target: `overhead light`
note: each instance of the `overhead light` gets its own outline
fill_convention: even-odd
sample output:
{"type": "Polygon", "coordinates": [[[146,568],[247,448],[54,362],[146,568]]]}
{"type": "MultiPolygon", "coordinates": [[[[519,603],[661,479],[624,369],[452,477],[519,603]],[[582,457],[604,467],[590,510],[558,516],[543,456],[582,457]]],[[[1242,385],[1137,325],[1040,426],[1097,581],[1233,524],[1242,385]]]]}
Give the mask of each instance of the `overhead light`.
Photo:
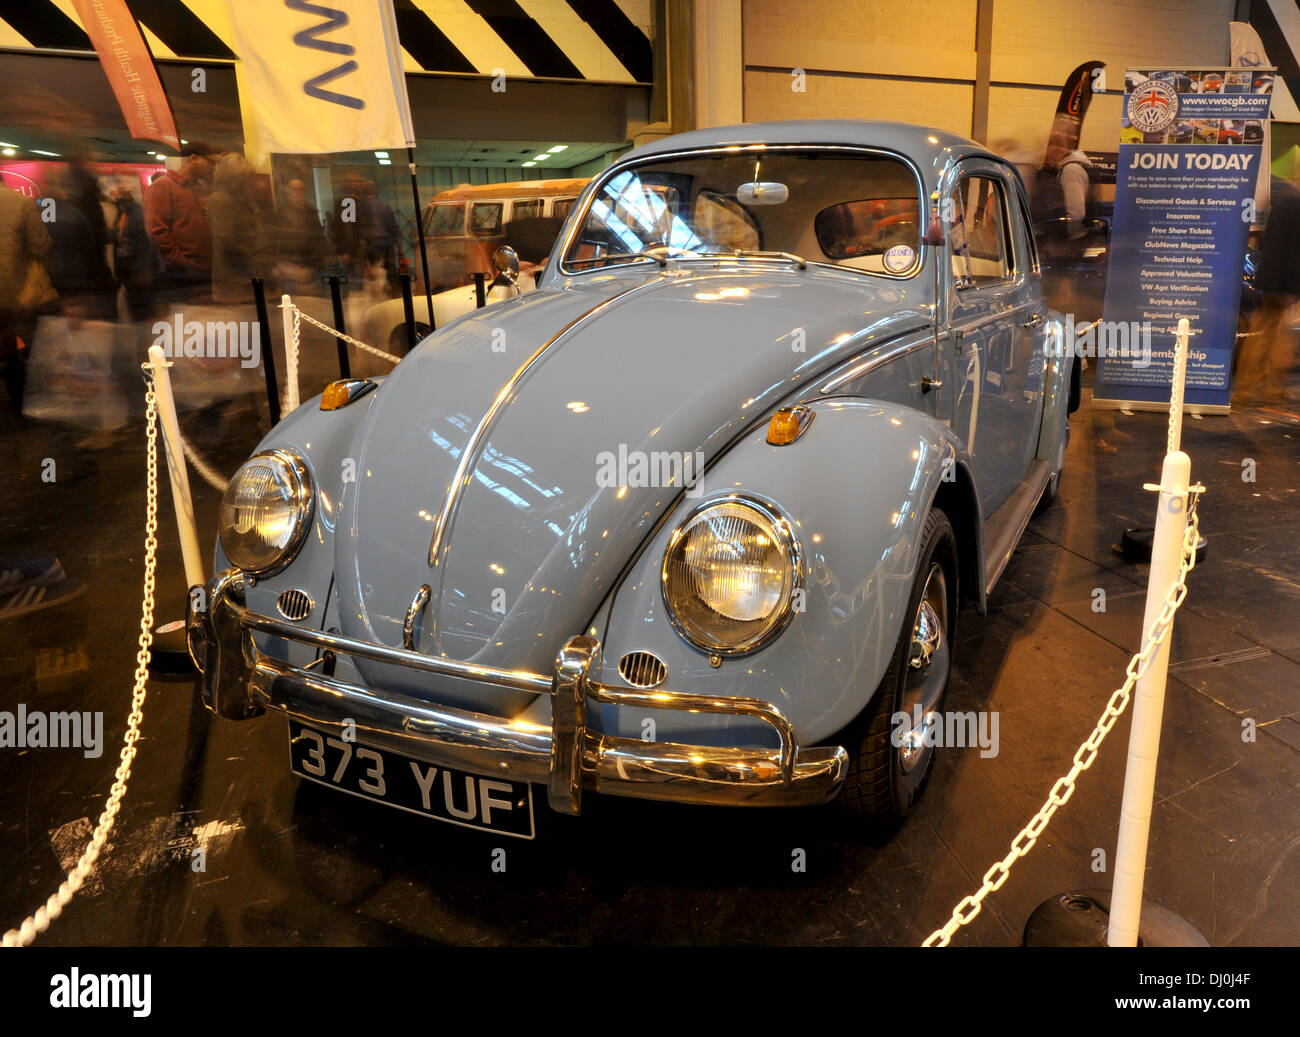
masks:
{"type": "Polygon", "coordinates": [[[389,155],[387,151],[374,151],[376,158],[383,159],[389,158],[389,155]]]}
{"type": "Polygon", "coordinates": [[[180,144],[185,145],[189,143],[190,142],[186,139],[181,139],[180,144]]]}
{"type": "Polygon", "coordinates": [[[524,167],[531,167],[536,165],[535,161],[529,160],[531,161],[526,161],[520,164],[524,167]]]}
{"type": "Polygon", "coordinates": [[[543,152],[539,154],[535,155],[533,160],[538,162],[546,160],[550,157],[548,153],[543,152]]]}
{"type": "Polygon", "coordinates": [[[391,160],[386,158],[382,158],[378,160],[378,164],[382,166],[391,166],[391,160]]]}
{"type": "Polygon", "coordinates": [[[59,157],[58,153],[35,149],[32,149],[32,153],[48,157],[59,157]]]}
{"type": "Polygon", "coordinates": [[[6,156],[12,156],[16,154],[16,150],[11,147],[5,147],[0,153],[6,156]]]}
{"type": "Polygon", "coordinates": [[[567,149],[568,145],[561,144],[552,147],[548,149],[549,153],[555,154],[563,151],[567,149]]]}

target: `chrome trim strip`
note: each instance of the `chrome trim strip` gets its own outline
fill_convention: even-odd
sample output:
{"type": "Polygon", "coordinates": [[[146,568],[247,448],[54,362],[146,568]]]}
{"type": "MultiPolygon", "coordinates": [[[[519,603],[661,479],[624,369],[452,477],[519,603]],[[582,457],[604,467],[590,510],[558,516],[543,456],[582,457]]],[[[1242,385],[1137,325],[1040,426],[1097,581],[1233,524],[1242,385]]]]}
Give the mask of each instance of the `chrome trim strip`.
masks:
{"type": "Polygon", "coordinates": [[[896,346],[885,352],[870,356],[848,370],[834,376],[820,387],[819,393],[824,394],[832,392],[839,387],[888,363],[914,351],[933,348],[933,340],[928,337],[920,342],[896,346]]]}
{"type": "MultiPolygon", "coordinates": [[[[463,448],[456,470],[435,523],[428,556],[428,566],[441,570],[441,556],[446,554],[446,536],[463,491],[469,480],[472,467],[491,427],[505,403],[530,369],[554,345],[567,334],[599,312],[633,293],[665,280],[661,274],[648,280],[628,288],[604,300],[578,316],[538,348],[505,384],[463,448]]],[[[440,571],[438,594],[440,598],[442,575],[440,571]]]]}
{"type": "MultiPolygon", "coordinates": [[[[717,145],[657,153],[619,162],[608,168],[585,189],[579,201],[584,203],[579,211],[577,202],[570,211],[556,265],[556,276],[575,276],[594,272],[590,270],[575,270],[565,265],[565,259],[581,226],[585,224],[592,204],[600,190],[617,175],[637,166],[685,157],[718,154],[793,151],[841,152],[874,155],[899,161],[911,171],[916,182],[919,212],[928,213],[924,178],[920,168],[910,155],[879,146],[842,144],[800,143],[717,145]]],[[[924,260],[918,232],[917,263],[905,274],[891,274],[885,271],[867,271],[835,263],[815,260],[807,261],[812,265],[892,280],[911,280],[924,268],[924,260]]],[[[699,257],[699,261],[717,261],[730,257],[699,257]]],[[[759,262],[786,262],[779,259],[755,259],[759,262]]],[[[597,267],[593,270],[609,271],[609,267],[597,267]]]]}
{"type": "Polygon", "coordinates": [[[985,314],[963,322],[950,322],[949,331],[959,331],[964,333],[978,329],[986,325],[1013,315],[1027,309],[1032,308],[1035,304],[1034,300],[1030,300],[991,314],[985,314]]]}

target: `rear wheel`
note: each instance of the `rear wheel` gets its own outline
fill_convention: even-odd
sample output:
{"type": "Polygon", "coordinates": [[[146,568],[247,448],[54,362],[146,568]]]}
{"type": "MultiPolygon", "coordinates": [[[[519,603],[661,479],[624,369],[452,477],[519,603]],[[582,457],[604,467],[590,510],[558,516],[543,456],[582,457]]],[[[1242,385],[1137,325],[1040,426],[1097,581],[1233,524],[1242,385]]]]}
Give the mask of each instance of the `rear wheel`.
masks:
{"type": "Polygon", "coordinates": [[[927,734],[941,719],[940,713],[951,671],[957,600],[957,558],[954,532],[943,510],[932,509],[923,529],[922,544],[905,620],[887,670],[867,709],[851,729],[847,741],[850,759],[847,777],[840,795],[840,802],[849,812],[876,822],[899,821],[908,815],[919,798],[931,773],[935,746],[927,734]]]}

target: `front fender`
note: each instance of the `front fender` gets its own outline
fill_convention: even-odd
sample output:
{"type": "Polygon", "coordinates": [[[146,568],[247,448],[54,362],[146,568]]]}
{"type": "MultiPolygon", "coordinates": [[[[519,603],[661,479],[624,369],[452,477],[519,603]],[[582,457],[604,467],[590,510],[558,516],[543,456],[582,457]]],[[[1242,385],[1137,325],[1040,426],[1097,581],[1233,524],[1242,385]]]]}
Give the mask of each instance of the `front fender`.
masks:
{"type": "MultiPolygon", "coordinates": [[[[803,436],[787,447],[766,443],[766,423],[741,438],[708,469],[692,497],[684,497],[650,538],[603,610],[601,681],[624,686],[616,667],[621,656],[633,650],[651,651],[668,665],[663,687],[722,697],[744,695],[772,701],[791,719],[801,745],[823,741],[844,728],[862,711],[884,674],[903,623],[926,515],[936,499],[956,502],[960,493],[978,501],[959,440],[946,426],[913,409],[877,400],[838,398],[813,402],[814,420],[803,436]],[[776,639],[748,655],[711,662],[709,654],[684,641],[666,616],[660,585],[661,562],[670,536],[687,512],[706,500],[734,494],[754,495],[783,512],[799,535],[804,557],[803,608],[776,639]]],[[[764,726],[732,717],[604,706],[599,721],[607,734],[704,744],[774,745],[764,726]]],[[[983,547],[976,506],[972,542],[977,553],[983,547]]],[[[966,520],[953,514],[954,528],[966,520]]],[[[972,569],[982,584],[982,569],[972,569]]]]}
{"type": "MultiPolygon", "coordinates": [[[[250,609],[263,615],[280,616],[275,602],[285,589],[295,588],[306,593],[312,603],[310,612],[297,623],[305,628],[321,629],[324,625],[334,571],[334,540],[340,495],[361,476],[349,462],[355,457],[354,436],[368,409],[382,390],[382,378],[372,379],[381,385],[345,407],[331,411],[320,411],[318,396],[306,401],[271,430],[253,453],[276,449],[287,450],[302,458],[311,476],[313,491],[311,529],[300,550],[287,567],[272,576],[246,581],[245,602],[250,609]]],[[[259,649],[299,666],[311,661],[315,652],[301,645],[290,645],[264,634],[257,634],[259,649]]],[[[218,541],[215,550],[214,572],[220,572],[230,565],[218,541]]]]}

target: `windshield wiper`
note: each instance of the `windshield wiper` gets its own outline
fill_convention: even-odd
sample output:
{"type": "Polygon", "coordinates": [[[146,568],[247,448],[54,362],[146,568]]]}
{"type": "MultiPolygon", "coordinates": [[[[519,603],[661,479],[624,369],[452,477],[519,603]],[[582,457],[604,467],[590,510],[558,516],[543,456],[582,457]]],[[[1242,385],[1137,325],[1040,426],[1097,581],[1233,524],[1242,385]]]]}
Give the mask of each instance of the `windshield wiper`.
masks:
{"type": "Polygon", "coordinates": [[[807,261],[802,257],[791,252],[775,250],[734,250],[731,254],[737,257],[770,258],[786,259],[792,262],[800,269],[806,269],[807,261]]]}
{"type": "Polygon", "coordinates": [[[632,259],[648,259],[656,262],[662,269],[667,267],[667,257],[649,252],[635,251],[636,252],[610,253],[602,256],[579,259],[569,261],[570,267],[582,264],[598,263],[611,260],[632,259]]]}

